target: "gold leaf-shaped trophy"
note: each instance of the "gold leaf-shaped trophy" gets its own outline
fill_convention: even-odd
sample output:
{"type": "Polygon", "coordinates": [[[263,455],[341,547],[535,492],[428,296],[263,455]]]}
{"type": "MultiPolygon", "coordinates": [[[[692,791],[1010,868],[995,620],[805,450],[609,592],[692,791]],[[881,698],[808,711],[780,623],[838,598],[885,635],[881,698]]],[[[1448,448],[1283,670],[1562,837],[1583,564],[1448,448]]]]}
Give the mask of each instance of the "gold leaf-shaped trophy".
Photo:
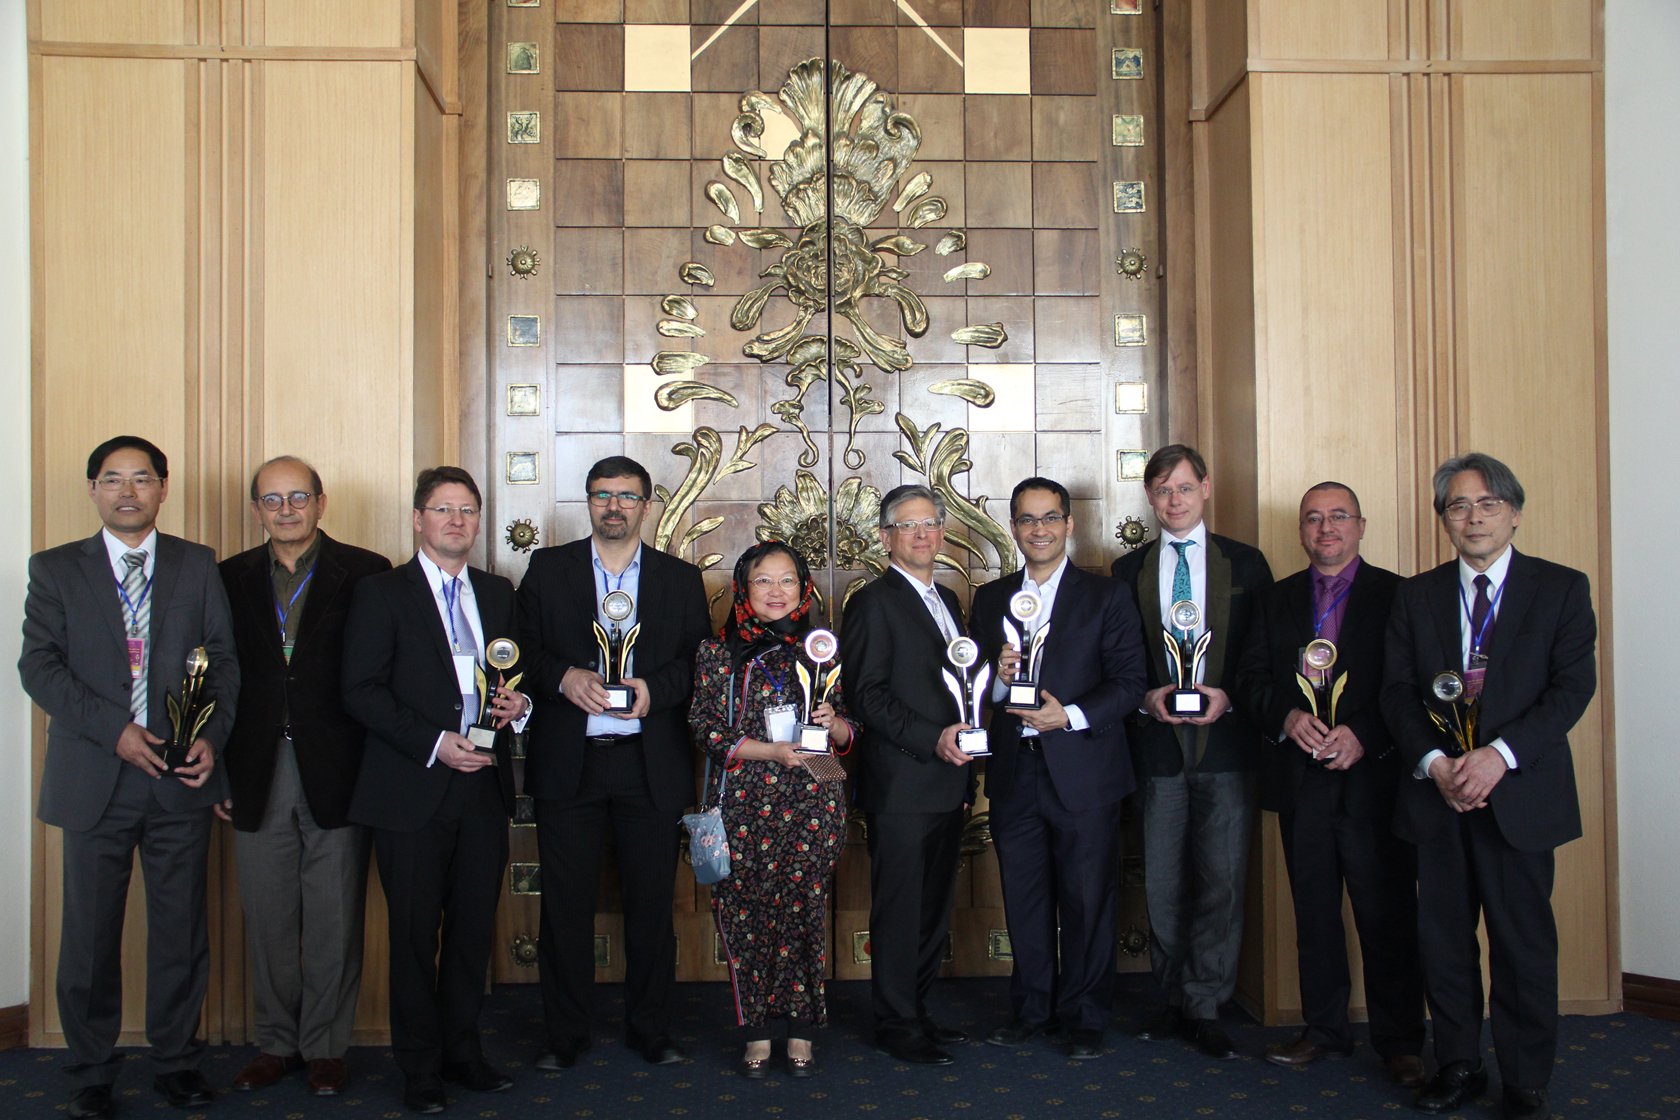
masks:
{"type": "Polygon", "coordinates": [[[189,765],[187,758],[193,744],[216,709],[216,701],[203,702],[202,695],[204,681],[210,662],[205,648],[199,645],[191,651],[186,660],[186,670],[178,701],[175,696],[166,694],[166,705],[171,727],[171,736],[162,753],[165,770],[174,770],[189,765]]]}
{"type": "Polygon", "coordinates": [[[626,713],[633,710],[635,694],[632,687],[623,683],[632,652],[640,631],[640,623],[631,626],[627,632],[621,632],[620,625],[635,613],[635,601],[627,591],[616,590],[607,594],[601,601],[601,612],[611,623],[610,632],[597,621],[591,623],[600,656],[600,666],[608,699],[607,713],[626,713]]]}
{"type": "Polygon", "coordinates": [[[1425,706],[1432,722],[1438,730],[1451,739],[1456,755],[1466,754],[1476,748],[1478,716],[1477,697],[1471,694],[1462,675],[1454,670],[1444,670],[1436,675],[1431,682],[1431,697],[1448,707],[1446,716],[1425,700],[1425,706]]]}
{"type": "Polygon", "coordinates": [[[520,653],[517,643],[508,638],[496,638],[486,644],[486,662],[498,672],[496,685],[492,687],[482,666],[474,664],[475,690],[478,702],[476,720],[469,726],[466,736],[475,751],[489,755],[494,763],[494,746],[497,734],[505,726],[504,722],[489,717],[487,708],[497,688],[517,689],[524,673],[515,674],[511,679],[504,677],[505,671],[518,662],[520,653]]]}

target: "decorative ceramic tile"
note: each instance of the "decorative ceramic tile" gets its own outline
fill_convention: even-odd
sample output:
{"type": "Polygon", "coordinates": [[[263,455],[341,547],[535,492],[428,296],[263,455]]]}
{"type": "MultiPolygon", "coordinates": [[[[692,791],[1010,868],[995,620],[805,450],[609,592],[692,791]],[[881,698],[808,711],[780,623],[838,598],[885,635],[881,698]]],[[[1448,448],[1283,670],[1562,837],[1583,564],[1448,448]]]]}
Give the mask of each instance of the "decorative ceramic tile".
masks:
{"type": "Polygon", "coordinates": [[[1118,477],[1120,481],[1143,481],[1144,471],[1151,454],[1148,450],[1122,450],[1117,453],[1118,477]]]}
{"type": "Polygon", "coordinates": [[[526,485],[535,484],[540,481],[539,454],[533,451],[506,452],[505,463],[505,482],[512,485],[526,485]]]}
{"type": "Polygon", "coordinates": [[[1143,414],[1148,412],[1148,385],[1142,382],[1121,382],[1115,385],[1115,413],[1120,414],[1143,414]]]}
{"type": "Polygon", "coordinates": [[[1143,346],[1147,344],[1147,316],[1142,313],[1121,313],[1114,316],[1114,345],[1123,347],[1134,346],[1143,346]]]}
{"type": "Polygon", "coordinates": [[[509,42],[506,51],[506,71],[510,74],[540,74],[540,62],[539,45],[534,42],[509,42]]]}
{"type": "Polygon", "coordinates": [[[1141,181],[1118,181],[1113,184],[1113,209],[1115,213],[1141,213],[1145,211],[1145,184],[1141,181]]]}
{"type": "Polygon", "coordinates": [[[1144,142],[1144,119],[1142,115],[1124,114],[1114,114],[1112,120],[1112,146],[1142,146],[1144,142]]]}
{"type": "Polygon", "coordinates": [[[1030,33],[1028,28],[984,28],[970,27],[963,30],[964,54],[964,92],[968,94],[1027,94],[1031,92],[1030,69],[1030,33]]]}
{"type": "Polygon", "coordinates": [[[538,144],[541,139],[541,114],[537,111],[516,111],[507,113],[507,142],[511,144],[538,144]]]}
{"type": "Polygon", "coordinates": [[[506,416],[539,416],[541,412],[541,389],[539,384],[531,383],[507,385],[507,393],[506,416]]]}
{"type": "Polygon", "coordinates": [[[530,314],[517,314],[508,316],[507,343],[510,347],[535,347],[541,345],[541,316],[530,314]]]}
{"type": "Polygon", "coordinates": [[[511,178],[506,181],[506,208],[511,211],[535,211],[541,208],[541,181],[533,178],[511,178]]]}

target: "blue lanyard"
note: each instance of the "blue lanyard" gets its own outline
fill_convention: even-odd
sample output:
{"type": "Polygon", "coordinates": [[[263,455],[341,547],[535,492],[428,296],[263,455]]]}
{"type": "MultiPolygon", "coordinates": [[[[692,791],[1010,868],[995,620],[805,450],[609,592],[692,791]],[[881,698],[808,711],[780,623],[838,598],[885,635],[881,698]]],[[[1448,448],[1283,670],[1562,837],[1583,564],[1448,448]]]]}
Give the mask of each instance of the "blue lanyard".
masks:
{"type": "MultiPolygon", "coordinates": [[[[1482,652],[1482,641],[1485,637],[1486,631],[1494,620],[1498,602],[1502,596],[1506,581],[1501,581],[1498,587],[1489,598],[1488,611],[1479,630],[1471,636],[1470,652],[1474,654],[1482,652]]],[[[1467,626],[1472,618],[1471,607],[1461,581],[1459,589],[1467,626]]]]}
{"type": "Polygon", "coordinates": [[[117,580],[117,586],[121,599],[130,612],[130,633],[137,633],[139,626],[139,609],[147,600],[155,573],[155,568],[152,576],[148,577],[137,602],[130,600],[121,580],[117,580]]]}
{"type": "MultiPolygon", "coordinates": [[[[283,608],[280,604],[278,594],[275,599],[275,606],[281,634],[283,641],[285,636],[287,621],[291,610],[313,576],[314,569],[312,565],[310,570],[294,590],[283,608]]],[[[453,622],[453,611],[450,618],[453,622]]]]}
{"type": "Polygon", "coordinates": [[[1352,582],[1350,579],[1347,585],[1329,604],[1322,613],[1314,617],[1313,628],[1315,638],[1320,636],[1323,625],[1340,604],[1346,600],[1351,591],[1352,582]]]}
{"type": "Polygon", "coordinates": [[[459,600],[458,577],[454,577],[442,583],[441,587],[449,620],[452,650],[459,652],[460,646],[455,622],[456,614],[456,608],[459,600]]]}
{"type": "Polygon", "coordinates": [[[783,683],[787,680],[788,670],[784,669],[779,675],[772,672],[760,656],[753,659],[753,664],[757,665],[761,673],[771,686],[778,701],[782,697],[784,690],[783,683]]]}

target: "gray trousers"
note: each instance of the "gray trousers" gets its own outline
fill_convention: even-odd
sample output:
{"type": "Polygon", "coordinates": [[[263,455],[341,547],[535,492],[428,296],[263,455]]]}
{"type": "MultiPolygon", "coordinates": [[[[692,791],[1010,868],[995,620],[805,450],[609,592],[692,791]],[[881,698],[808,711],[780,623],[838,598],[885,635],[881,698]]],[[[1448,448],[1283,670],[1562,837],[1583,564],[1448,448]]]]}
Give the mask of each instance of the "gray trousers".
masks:
{"type": "Polygon", "coordinates": [[[355,824],[327,830],[316,824],[305,799],[290,739],[281,739],[269,798],[259,830],[235,833],[258,1047],[264,1052],[284,1056],[300,1053],[305,1060],[343,1057],[350,1043],[362,968],[363,918],[369,850],[364,830],[355,824]]]}
{"type": "Polygon", "coordinates": [[[208,807],[179,812],[165,811],[152,794],[154,779],[125,763],[104,814],[92,830],[63,832],[63,899],[56,997],[70,1061],[65,1070],[77,1087],[114,1083],[120,1058],[115,1049],[121,1025],[123,925],[129,884],[137,849],[146,885],[147,933],[146,1031],[155,1071],[160,1074],[197,1068],[205,1043],[196,1036],[208,980],[206,874],[211,812],[208,807]]]}
{"type": "Polygon", "coordinates": [[[1243,928],[1243,904],[1248,848],[1256,811],[1254,776],[1243,772],[1202,773],[1191,769],[1174,776],[1145,778],[1141,784],[1146,898],[1151,929],[1151,968],[1170,1005],[1179,1006],[1184,1016],[1195,1019],[1217,1019],[1220,1005],[1234,994],[1243,928]]]}

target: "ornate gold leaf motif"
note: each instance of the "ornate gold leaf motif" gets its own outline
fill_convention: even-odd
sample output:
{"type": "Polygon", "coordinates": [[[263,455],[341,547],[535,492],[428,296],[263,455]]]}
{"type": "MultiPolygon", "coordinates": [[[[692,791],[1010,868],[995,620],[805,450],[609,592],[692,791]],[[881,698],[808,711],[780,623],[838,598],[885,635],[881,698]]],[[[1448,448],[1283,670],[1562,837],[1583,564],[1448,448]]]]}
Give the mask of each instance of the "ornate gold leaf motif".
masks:
{"type": "Polygon", "coordinates": [[[661,303],[661,310],[667,315],[687,320],[694,320],[697,316],[697,310],[690,297],[672,295],[664,297],[661,303]]]}
{"type": "Polygon", "coordinates": [[[696,338],[706,335],[704,329],[693,323],[679,320],[661,319],[657,325],[658,334],[668,337],[685,337],[696,338]]]}
{"type": "Polygon", "coordinates": [[[738,399],[726,391],[715,386],[688,380],[663,383],[656,389],[654,397],[657,407],[664,411],[673,411],[686,403],[697,400],[712,400],[721,402],[731,407],[739,407],[738,399]]]}
{"type": "Polygon", "coordinates": [[[758,181],[748,161],[738,153],[732,152],[723,155],[721,162],[725,174],[747,190],[752,200],[755,213],[763,213],[763,193],[758,181]]]}
{"type": "Polygon", "coordinates": [[[725,185],[713,179],[705,185],[705,193],[709,200],[728,218],[732,224],[738,224],[740,216],[738,205],[733,195],[725,185]]]}
{"type": "MultiPolygon", "coordinates": [[[[1012,574],[1018,567],[1012,539],[1005,529],[985,513],[986,496],[971,499],[960,492],[953,481],[954,476],[969,471],[973,464],[967,457],[969,434],[965,429],[955,429],[940,437],[940,423],[931,423],[926,430],[919,429],[913,420],[900,411],[894,420],[911,448],[896,450],[892,455],[903,465],[926,476],[931,486],[945,501],[949,514],[962,528],[947,528],[945,543],[984,562],[984,555],[969,534],[973,534],[991,545],[997,557],[1001,575],[1012,574]]],[[[958,572],[967,583],[973,583],[966,560],[941,552],[937,558],[939,563],[958,572]]]]}
{"type": "MultiPolygon", "coordinates": [[[[776,491],[773,500],[757,507],[762,522],[754,531],[758,541],[780,540],[794,548],[814,570],[831,567],[829,549],[829,511],[831,503],[815,476],[806,469],[796,470],[793,489],[783,486],[776,491]]],[[[834,541],[833,567],[855,570],[862,568],[878,575],[885,570],[887,557],[877,531],[881,493],[855,475],[842,482],[833,495],[834,541]]]]}
{"type": "Polygon", "coordinates": [[[992,349],[1000,348],[1009,337],[1001,322],[981,325],[969,325],[952,332],[951,336],[953,340],[962,345],[979,346],[992,349]]]}
{"type": "Polygon", "coordinates": [[[689,352],[662,351],[654,355],[651,365],[655,372],[661,375],[688,372],[706,364],[711,360],[706,355],[689,352]]]}
{"type": "Polygon", "coordinates": [[[751,228],[739,231],[738,238],[745,244],[753,248],[787,248],[794,244],[790,238],[778,231],[764,228],[751,228]]]}
{"type": "Polygon", "coordinates": [[[684,283],[708,287],[714,287],[716,282],[714,275],[705,265],[695,262],[688,262],[679,267],[679,277],[684,283]]]}
{"type": "Polygon", "coordinates": [[[709,243],[717,245],[726,246],[733,244],[737,240],[735,231],[723,226],[714,224],[708,227],[702,236],[709,243]]]}
{"type": "MultiPolygon", "coordinates": [[[[672,447],[672,454],[688,458],[692,461],[687,475],[674,494],[661,485],[655,485],[655,498],[665,505],[655,535],[655,548],[668,551],[677,526],[706,488],[718,479],[757,466],[747,456],[753,447],[777,432],[776,425],[763,423],[750,430],[743,426],[739,429],[735,451],[726,464],[722,459],[722,441],[717,431],[709,427],[697,427],[692,434],[692,442],[681,442],[672,447]]],[[[711,565],[702,563],[703,569],[711,565]]]]}
{"type": "Polygon", "coordinates": [[[948,283],[960,280],[983,279],[991,275],[991,269],[989,265],[983,262],[968,262],[952,268],[945,272],[943,277],[944,281],[948,283]]]}
{"type": "Polygon", "coordinates": [[[932,179],[931,174],[925,171],[918,174],[907,183],[893,204],[893,211],[902,213],[907,205],[914,203],[928,192],[932,179]]]}
{"type": "Polygon", "coordinates": [[[925,249],[926,245],[905,235],[883,236],[870,244],[869,248],[876,252],[888,252],[901,257],[913,256],[925,249]]]}
{"type": "Polygon", "coordinates": [[[989,407],[996,399],[995,389],[987,383],[971,378],[941,380],[930,385],[927,391],[931,393],[958,397],[978,407],[989,407]]]}
{"type": "Polygon", "coordinates": [[[964,231],[958,230],[951,230],[941,237],[934,248],[937,255],[948,256],[963,249],[966,245],[966,235],[964,231]]]}
{"type": "Polygon", "coordinates": [[[948,205],[943,198],[933,197],[918,203],[911,212],[907,224],[911,228],[919,229],[943,219],[948,212],[948,205]]]}

